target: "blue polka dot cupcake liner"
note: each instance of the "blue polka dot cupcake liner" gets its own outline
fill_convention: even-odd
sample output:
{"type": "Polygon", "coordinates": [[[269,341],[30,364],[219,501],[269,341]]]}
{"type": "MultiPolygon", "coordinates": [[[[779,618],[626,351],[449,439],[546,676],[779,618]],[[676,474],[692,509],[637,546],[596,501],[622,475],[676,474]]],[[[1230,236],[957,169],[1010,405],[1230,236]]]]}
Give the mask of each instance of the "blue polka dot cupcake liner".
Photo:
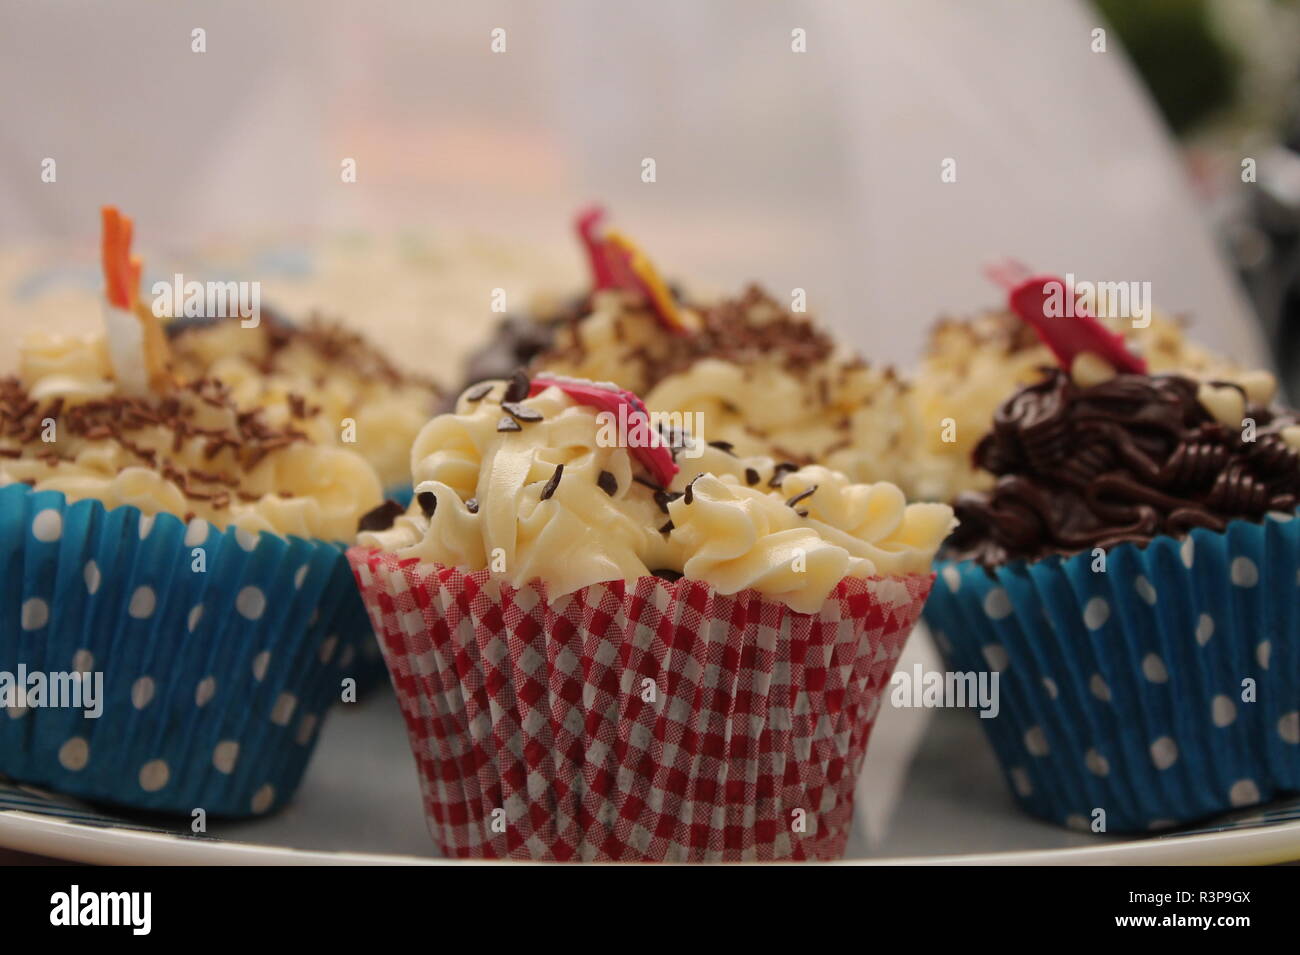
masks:
{"type": "Polygon", "coordinates": [[[74,796],[141,810],[237,817],[271,812],[292,798],[309,760],[323,720],[355,665],[355,613],[365,614],[341,548],[337,544],[213,527],[205,521],[145,515],[132,506],[105,509],[98,501],[66,502],[63,494],[15,484],[0,488],[0,691],[7,674],[10,693],[0,700],[0,775],[74,796]],[[32,674],[43,674],[48,688],[43,696],[16,695],[15,684],[33,689],[32,674]],[[93,719],[84,707],[97,686],[93,719]]]}
{"type": "Polygon", "coordinates": [[[1107,552],[1102,566],[1091,552],[1006,564],[990,575],[974,562],[942,562],[924,617],[954,672],[998,673],[998,715],[981,720],[1013,793],[1024,810],[1051,821],[1087,831],[1134,832],[1169,828],[1300,791],[1300,519],[1277,513],[1260,523],[1232,522],[1222,534],[1196,528],[1185,538],[1159,537],[1143,548],[1127,543],[1107,552]]]}

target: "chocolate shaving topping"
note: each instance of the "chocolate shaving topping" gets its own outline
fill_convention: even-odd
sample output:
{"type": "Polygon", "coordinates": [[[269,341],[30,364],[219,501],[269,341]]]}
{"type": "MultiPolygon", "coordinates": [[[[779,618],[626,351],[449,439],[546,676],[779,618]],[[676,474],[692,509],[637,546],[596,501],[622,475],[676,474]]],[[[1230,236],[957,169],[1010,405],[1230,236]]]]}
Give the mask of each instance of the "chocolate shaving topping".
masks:
{"type": "Polygon", "coordinates": [[[684,490],[684,501],[686,505],[692,505],[694,496],[693,493],[693,485],[703,474],[701,473],[692,478],[690,482],[686,486],[684,490]]]}
{"type": "Polygon", "coordinates": [[[558,464],[550,479],[548,480],[541,493],[540,500],[544,501],[550,499],[558,487],[563,474],[564,464],[558,464]]]}
{"type": "Polygon", "coordinates": [[[469,513],[476,514],[479,512],[480,506],[476,497],[471,497],[465,501],[465,505],[469,513]]]}
{"type": "Polygon", "coordinates": [[[519,402],[528,397],[531,386],[530,378],[523,369],[517,369],[512,375],[506,388],[502,399],[503,405],[507,402],[519,402]]]}
{"type": "Polygon", "coordinates": [[[671,532],[674,528],[674,525],[671,519],[668,521],[658,529],[660,533],[667,534],[671,532]]]}
{"type": "Polygon", "coordinates": [[[492,382],[484,382],[475,386],[464,394],[465,399],[470,402],[478,402],[487,396],[491,391],[494,386],[492,382]]]}
{"type": "Polygon", "coordinates": [[[597,486],[612,498],[617,492],[618,488],[618,483],[616,477],[610,472],[602,470],[598,476],[597,481],[597,486]]]}
{"type": "MultiPolygon", "coordinates": [[[[800,503],[810,497],[816,492],[818,485],[814,485],[801,492],[793,496],[786,501],[787,506],[794,508],[800,503]]],[[[798,511],[801,517],[807,515],[807,511],[798,511]]]]}
{"type": "Polygon", "coordinates": [[[1295,413],[1278,408],[1248,405],[1245,414],[1257,423],[1255,441],[1243,440],[1243,428],[1220,425],[1198,401],[1198,383],[1185,377],[1122,374],[1092,387],[1078,387],[1060,369],[1051,369],[1042,381],[1019,391],[998,409],[992,431],[975,447],[974,462],[999,477],[992,492],[962,494],[954,505],[960,525],[946,546],[947,556],[976,559],[987,567],[1022,558],[1033,560],[1051,554],[1064,555],[1131,542],[1141,545],[1160,535],[1180,535],[1197,526],[1221,532],[1233,518],[1258,521],[1269,511],[1293,512],[1300,501],[1300,453],[1285,443],[1281,430],[1298,422],[1295,413]]]}
{"type": "MultiPolygon", "coordinates": [[[[260,410],[239,411],[224,383],[201,377],[163,396],[112,395],[65,408],[63,398],[56,398],[42,406],[29,395],[17,377],[0,378],[0,434],[29,446],[39,443],[45,418],[57,418],[60,432],[90,441],[112,441],[138,460],[174,483],[186,498],[212,502],[218,509],[229,505],[230,493],[216,493],[197,485],[221,484],[233,490],[241,486],[241,475],[257,467],[267,455],[308,438],[292,424],[278,428],[268,423],[260,410]],[[196,403],[227,412],[232,424],[218,428],[195,425],[196,403]],[[180,466],[170,458],[181,453],[187,441],[196,441],[203,458],[214,463],[201,469],[180,466]],[[153,433],[160,429],[166,434],[161,443],[153,433]],[[145,439],[162,447],[148,447],[145,439]]],[[[29,451],[32,458],[44,455],[50,463],[62,457],[67,444],[56,443],[29,451]]],[[[6,457],[22,457],[23,449],[7,449],[6,457]]]]}
{"type": "Polygon", "coordinates": [[[748,485],[752,486],[756,484],[761,480],[761,476],[757,470],[751,467],[747,467],[745,470],[745,478],[748,485]]]}
{"type": "Polygon", "coordinates": [[[432,517],[436,511],[437,503],[437,497],[432,491],[424,491],[417,494],[417,501],[425,517],[432,517]]]}
{"type": "Polygon", "coordinates": [[[706,442],[712,447],[734,456],[734,444],[730,442],[718,440],[706,442]]]}
{"type": "Polygon", "coordinates": [[[362,515],[358,523],[358,531],[382,531],[391,528],[397,517],[401,516],[404,512],[404,507],[395,500],[389,499],[362,515]]]}
{"type": "Polygon", "coordinates": [[[522,425],[514,418],[508,415],[504,415],[498,422],[496,428],[497,432],[518,432],[522,430],[522,425]]]}
{"type": "Polygon", "coordinates": [[[775,465],[773,474],[768,483],[768,486],[775,489],[780,487],[786,474],[799,470],[799,465],[789,461],[784,461],[775,465]]]}
{"type": "Polygon", "coordinates": [[[535,423],[543,420],[543,415],[536,410],[513,401],[503,401],[501,407],[511,416],[521,422],[528,423],[535,423]]]}
{"type": "Polygon", "coordinates": [[[653,495],[653,499],[663,513],[668,514],[668,504],[684,496],[682,492],[669,492],[662,489],[657,489],[653,495]]]}
{"type": "Polygon", "coordinates": [[[633,481],[646,487],[653,491],[661,491],[665,489],[662,486],[650,479],[639,475],[633,475],[633,481]]]}
{"type": "MultiPolygon", "coordinates": [[[[800,374],[833,356],[835,345],[829,335],[805,315],[792,313],[756,286],[750,285],[740,296],[696,308],[700,321],[699,328],[688,335],[668,336],[655,351],[636,349],[630,353],[631,359],[641,365],[642,377],[651,387],[668,377],[688,369],[700,360],[714,358],[742,366],[752,364],[761,358],[773,356],[787,370],[800,374]]],[[[552,363],[581,364],[585,351],[581,335],[577,334],[576,327],[582,318],[572,318],[561,328],[551,349],[534,360],[534,367],[543,368],[552,363]]]]}
{"type": "MultiPolygon", "coordinates": [[[[262,307],[260,324],[248,333],[265,336],[265,358],[254,363],[263,374],[272,374],[279,369],[282,354],[289,345],[297,343],[315,353],[325,364],[347,370],[363,381],[380,381],[392,387],[413,386],[427,389],[434,398],[440,393],[430,379],[400,370],[377,348],[361,335],[339,322],[313,314],[302,324],[292,323],[270,309],[262,307]]],[[[191,336],[200,336],[204,330],[231,319],[219,318],[196,321],[173,320],[165,324],[173,357],[182,370],[191,371],[205,366],[200,354],[190,342],[191,336]]]]}

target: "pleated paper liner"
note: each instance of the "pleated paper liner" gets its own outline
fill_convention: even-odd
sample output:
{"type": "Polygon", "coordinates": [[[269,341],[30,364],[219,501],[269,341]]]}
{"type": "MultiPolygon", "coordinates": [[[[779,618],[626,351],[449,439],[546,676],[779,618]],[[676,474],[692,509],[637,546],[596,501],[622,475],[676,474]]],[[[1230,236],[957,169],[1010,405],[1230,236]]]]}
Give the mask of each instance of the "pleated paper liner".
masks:
{"type": "Polygon", "coordinates": [[[102,713],[89,719],[81,708],[9,705],[0,717],[0,774],[72,795],[145,810],[241,817],[273,810],[293,797],[314,746],[321,722],[351,667],[349,638],[337,628],[359,599],[339,545],[214,528],[200,519],[187,524],[167,513],[150,518],[131,506],[106,510],[98,501],[66,502],[62,493],[15,484],[0,489],[0,671],[16,680],[21,668],[49,675],[84,673],[83,683],[102,673],[102,713]]]}
{"type": "Polygon", "coordinates": [[[1112,831],[1155,831],[1300,791],[1300,522],[1282,513],[1259,524],[1235,521],[1222,534],[1196,528],[1186,539],[1159,537],[1144,548],[1125,544],[1108,552],[1104,572],[1094,572],[1092,553],[1007,564],[992,577],[972,562],[944,563],[924,616],[955,671],[999,672],[1000,713],[982,722],[1018,802],[1032,814],[1075,828],[1112,831]]]}
{"type": "MultiPolygon", "coordinates": [[[[367,697],[371,694],[385,692],[390,685],[388,671],[366,610],[359,598],[346,610],[347,618],[341,626],[342,631],[356,636],[355,643],[356,653],[350,675],[356,679],[358,697],[367,697]]],[[[408,508],[413,497],[413,486],[409,484],[390,486],[384,492],[385,499],[393,500],[408,508]]]]}
{"type": "Polygon", "coordinates": [[[931,585],[932,575],[842,581],[818,614],[800,614],[751,590],[727,597],[698,582],[644,577],[628,588],[622,581],[593,585],[551,602],[541,582],[517,590],[482,571],[471,573],[352,547],[348,554],[391,672],[415,756],[431,834],[446,856],[548,860],[699,861],[838,858],[843,853],[852,817],[852,795],[883,692],[931,585]]]}

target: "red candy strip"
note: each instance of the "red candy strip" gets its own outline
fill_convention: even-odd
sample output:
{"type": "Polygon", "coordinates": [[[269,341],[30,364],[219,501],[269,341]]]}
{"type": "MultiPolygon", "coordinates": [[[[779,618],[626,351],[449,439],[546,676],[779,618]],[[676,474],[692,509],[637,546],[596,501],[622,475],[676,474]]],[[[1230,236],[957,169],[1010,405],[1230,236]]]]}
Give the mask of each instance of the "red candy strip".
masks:
{"type": "Polygon", "coordinates": [[[671,451],[651,425],[648,411],[639,397],[632,392],[609,385],[576,379],[539,375],[531,379],[529,395],[534,396],[549,387],[556,387],[579,403],[613,415],[626,422],[630,437],[639,420],[646,433],[652,436],[649,445],[629,442],[628,450],[646,468],[657,483],[666,488],[680,469],[673,459],[671,451]],[[620,408],[626,409],[620,416],[620,408]]]}
{"type": "Polygon", "coordinates": [[[1081,308],[1063,279],[1054,276],[1038,275],[1023,277],[1029,270],[1018,263],[1010,262],[988,269],[986,273],[1008,290],[1008,306],[1020,319],[1028,324],[1052,352],[1063,368],[1068,371],[1079,354],[1086,351],[1096,354],[1121,373],[1146,374],[1147,366],[1145,360],[1129,351],[1122,337],[1108,330],[1095,318],[1081,308]],[[1061,310],[1055,314],[1049,312],[1048,303],[1054,300],[1061,310]]]}
{"type": "Polygon", "coordinates": [[[619,289],[631,292],[646,303],[664,328],[675,334],[685,334],[688,330],[666,285],[648,258],[631,241],[616,233],[596,234],[605,214],[603,207],[593,206],[580,213],[576,220],[576,230],[587,253],[592,272],[594,290],[619,289]]]}

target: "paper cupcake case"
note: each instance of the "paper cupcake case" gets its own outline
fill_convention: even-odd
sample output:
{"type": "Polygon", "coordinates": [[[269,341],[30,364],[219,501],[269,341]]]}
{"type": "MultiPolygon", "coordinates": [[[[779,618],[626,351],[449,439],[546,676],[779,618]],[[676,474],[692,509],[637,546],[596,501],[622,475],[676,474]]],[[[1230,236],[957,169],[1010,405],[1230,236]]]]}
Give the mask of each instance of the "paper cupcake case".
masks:
{"type": "Polygon", "coordinates": [[[21,484],[0,488],[0,670],[16,675],[20,666],[46,673],[102,672],[104,709],[98,719],[86,718],[81,709],[28,706],[0,714],[0,774],[72,795],[138,809],[190,814],[197,808],[218,816],[245,816],[271,811],[291,799],[314,748],[320,725],[352,663],[347,659],[353,638],[340,628],[359,601],[339,545],[214,528],[200,519],[186,524],[172,515],[143,516],[134,506],[106,509],[95,500],[68,504],[60,491],[33,491],[21,484]],[[196,573],[192,555],[201,546],[207,567],[196,573]]]}
{"type": "Polygon", "coordinates": [[[885,686],[933,580],[930,575],[842,581],[818,614],[799,614],[752,591],[725,597],[700,582],[643,577],[631,588],[620,582],[593,585],[551,602],[540,582],[519,590],[491,578],[487,570],[471,573],[353,547],[348,554],[380,640],[408,728],[431,834],[446,856],[589,861],[712,861],[839,858],[851,825],[853,791],[885,686]]]}
{"type": "MultiPolygon", "coordinates": [[[[373,693],[383,692],[390,684],[388,670],[368,614],[359,597],[347,611],[347,620],[340,626],[345,632],[355,635],[355,657],[350,675],[356,679],[358,697],[367,696],[373,693]]],[[[385,499],[390,499],[408,508],[413,497],[413,487],[409,484],[388,487],[384,493],[385,499]]],[[[355,586],[349,581],[349,585],[355,592],[355,586]]]]}
{"type": "Polygon", "coordinates": [[[1156,831],[1300,790],[1300,521],[1278,514],[1259,524],[1233,522],[1223,534],[1197,529],[1182,540],[1161,536],[1142,549],[1128,543],[1108,552],[1105,572],[1094,572],[1092,553],[1007,564],[991,576],[972,562],[944,563],[924,616],[954,671],[999,672],[1000,714],[982,721],[1017,801],[1032,814],[1083,830],[1103,819],[1106,831],[1156,831]]]}

